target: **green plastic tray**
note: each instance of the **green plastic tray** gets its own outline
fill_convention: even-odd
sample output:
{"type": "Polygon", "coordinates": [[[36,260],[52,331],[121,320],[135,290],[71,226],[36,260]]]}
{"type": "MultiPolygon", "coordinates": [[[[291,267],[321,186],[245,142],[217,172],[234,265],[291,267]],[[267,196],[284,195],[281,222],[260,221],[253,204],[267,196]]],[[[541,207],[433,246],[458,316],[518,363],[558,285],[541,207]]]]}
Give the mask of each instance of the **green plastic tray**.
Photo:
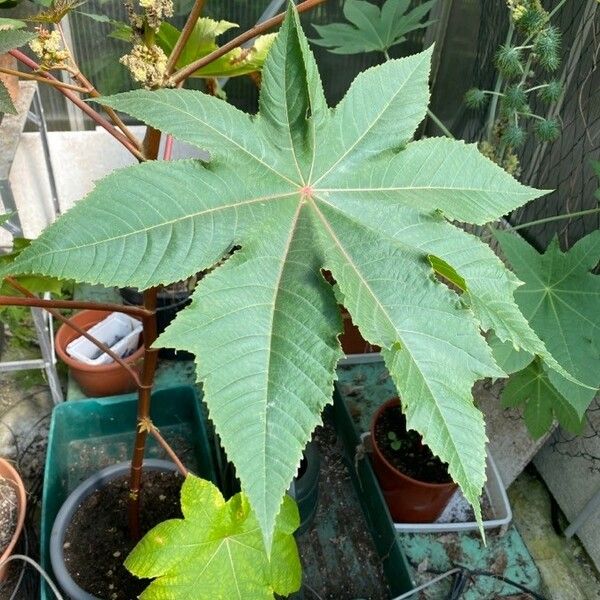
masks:
{"type": "Polygon", "coordinates": [[[334,392],[334,405],[335,423],[338,434],[342,439],[348,461],[350,474],[358,497],[374,541],[377,551],[381,558],[383,570],[393,596],[400,595],[413,589],[415,585],[410,576],[411,571],[407,558],[397,537],[393,521],[369,460],[356,460],[355,454],[360,438],[345,404],[338,391],[337,385],[334,392]]]}
{"type": "MultiPolygon", "coordinates": [[[[73,489],[90,475],[102,468],[116,463],[129,460],[133,446],[136,417],[136,393],[122,396],[63,403],[54,409],[49,434],[42,502],[40,551],[42,567],[52,576],[48,547],[52,527],[56,516],[62,504],[73,489]]],[[[193,386],[180,386],[153,392],[152,399],[152,419],[163,435],[178,453],[187,467],[199,476],[217,483],[213,459],[206,428],[206,423],[197,391],[193,386]]],[[[162,449],[150,438],[146,458],[167,458],[162,449]]],[[[54,595],[46,585],[41,585],[41,600],[54,600],[54,595]]]]}

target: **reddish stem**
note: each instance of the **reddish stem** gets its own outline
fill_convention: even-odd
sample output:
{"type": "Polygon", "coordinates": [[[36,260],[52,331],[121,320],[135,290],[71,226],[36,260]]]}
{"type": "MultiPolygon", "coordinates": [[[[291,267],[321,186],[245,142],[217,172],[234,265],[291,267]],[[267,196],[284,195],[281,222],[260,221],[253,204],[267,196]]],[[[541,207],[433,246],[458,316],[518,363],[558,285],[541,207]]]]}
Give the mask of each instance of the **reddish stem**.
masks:
{"type": "MultiPolygon", "coordinates": [[[[73,92],[63,87],[56,87],[59,91],[86,114],[95,122],[102,127],[113,137],[132,153],[138,160],[142,161],[146,159],[141,152],[136,148],[126,136],[119,131],[107,120],[73,92]]],[[[42,77],[52,81],[60,81],[49,73],[40,70],[40,65],[31,59],[21,51],[15,49],[8,52],[22,63],[35,71],[39,72],[42,77]]]]}
{"type": "MultiPolygon", "coordinates": [[[[136,541],[141,538],[140,517],[140,497],[142,484],[143,464],[148,433],[148,429],[140,425],[144,423],[151,423],[151,394],[158,358],[158,349],[151,347],[157,337],[156,309],[157,295],[157,288],[151,288],[144,292],[143,299],[144,309],[152,314],[152,318],[147,318],[143,320],[145,347],[141,384],[138,388],[138,405],[137,410],[138,426],[136,430],[130,475],[128,512],[129,532],[132,539],[136,541]]],[[[144,141],[144,148],[145,154],[149,159],[154,160],[158,157],[161,133],[153,128],[148,127],[144,141]]]]}
{"type": "Polygon", "coordinates": [[[164,151],[163,158],[166,161],[171,160],[172,156],[173,148],[173,144],[174,140],[172,135],[168,135],[166,138],[164,151]]]}
{"type": "Polygon", "coordinates": [[[157,428],[150,421],[149,426],[150,434],[154,437],[157,442],[163,449],[177,467],[181,474],[185,477],[188,475],[188,471],[173,449],[168,443],[162,436],[157,428]]]}
{"type": "MultiPolygon", "coordinates": [[[[111,349],[96,338],[51,307],[53,304],[58,308],[65,308],[57,304],[63,304],[63,301],[42,300],[11,278],[6,278],[6,282],[12,287],[27,296],[27,298],[18,298],[10,296],[0,296],[0,306],[12,306],[19,305],[40,308],[45,310],[58,320],[68,326],[87,339],[108,355],[116,362],[124,368],[132,378],[137,386],[142,385],[139,376],[132,367],[116,354],[111,349]]],[[[75,306],[69,306],[69,308],[78,308],[75,306]]]]}

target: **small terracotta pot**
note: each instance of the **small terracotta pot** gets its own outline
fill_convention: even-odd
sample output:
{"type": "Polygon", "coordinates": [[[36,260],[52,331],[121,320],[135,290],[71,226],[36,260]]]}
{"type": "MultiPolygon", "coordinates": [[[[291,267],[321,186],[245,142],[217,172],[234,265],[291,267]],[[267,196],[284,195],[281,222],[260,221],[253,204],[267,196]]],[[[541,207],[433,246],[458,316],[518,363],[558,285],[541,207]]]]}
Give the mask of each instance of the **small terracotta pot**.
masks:
{"type": "MultiPolygon", "coordinates": [[[[8,558],[12,553],[22,530],[24,524],[26,509],[26,494],[24,485],[19,475],[9,462],[0,458],[0,477],[1,477],[13,483],[16,492],[18,505],[17,514],[17,523],[10,542],[4,552],[0,557],[0,562],[8,558]]],[[[0,568],[0,582],[5,581],[8,569],[8,564],[0,568]]]]}
{"type": "Polygon", "coordinates": [[[375,433],[377,421],[385,411],[392,406],[399,406],[400,400],[396,397],[383,404],[376,413],[373,419],[371,427],[371,436],[373,451],[372,456],[373,466],[394,522],[403,523],[430,523],[435,521],[443,511],[457,488],[457,484],[453,482],[445,483],[428,483],[411,478],[394,467],[385,457],[378,445],[375,433]]]}
{"type": "MultiPolygon", "coordinates": [[[[79,336],[78,332],[71,328],[67,324],[63,324],[58,330],[55,337],[55,347],[58,357],[69,366],[70,372],[87,397],[99,397],[119,395],[133,391],[137,386],[126,370],[119,364],[115,362],[103,365],[89,365],[73,359],[66,351],[67,345],[79,336]]],[[[110,315],[110,311],[92,310],[84,310],[76,313],[69,319],[86,331],[110,315]]],[[[130,364],[139,371],[139,361],[143,358],[144,350],[143,343],[134,353],[125,359],[126,363],[130,364]]]]}
{"type": "Polygon", "coordinates": [[[341,306],[341,311],[343,322],[343,332],[340,338],[342,349],[346,355],[380,352],[380,347],[372,345],[364,339],[357,326],[353,323],[350,315],[346,309],[341,306]]]}

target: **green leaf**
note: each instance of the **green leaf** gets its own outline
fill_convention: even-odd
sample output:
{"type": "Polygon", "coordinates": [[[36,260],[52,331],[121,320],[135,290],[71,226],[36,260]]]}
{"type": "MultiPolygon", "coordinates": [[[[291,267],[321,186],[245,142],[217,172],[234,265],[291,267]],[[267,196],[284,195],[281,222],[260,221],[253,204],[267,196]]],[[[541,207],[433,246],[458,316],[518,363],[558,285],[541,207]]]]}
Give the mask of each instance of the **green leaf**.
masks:
{"type": "Polygon", "coordinates": [[[493,333],[488,339],[495,360],[502,370],[509,374],[520,371],[529,365],[533,361],[534,356],[528,352],[515,350],[513,344],[509,341],[502,341],[493,333]]]}
{"type": "MultiPolygon", "coordinates": [[[[600,162],[592,161],[591,160],[592,167],[594,170],[599,180],[600,180],[600,162]]],[[[600,187],[596,190],[595,195],[595,196],[599,201],[600,199],[600,187]]]]}
{"type": "Polygon", "coordinates": [[[600,373],[598,366],[600,359],[600,277],[589,272],[596,267],[600,258],[600,231],[595,231],[579,241],[566,253],[562,252],[555,238],[544,254],[540,254],[518,235],[497,232],[497,237],[508,260],[524,283],[515,293],[516,301],[533,328],[560,364],[580,381],[590,387],[584,387],[570,381],[561,374],[546,368],[549,380],[581,418],[600,387],[600,373]]]}
{"type": "Polygon", "coordinates": [[[132,42],[134,34],[131,26],[125,22],[113,19],[103,14],[90,13],[81,11],[77,11],[77,13],[87,17],[97,22],[111,25],[112,28],[107,36],[112,38],[127,42],[132,42]]]}
{"type": "MultiPolygon", "coordinates": [[[[63,287],[69,282],[52,277],[41,275],[19,275],[14,278],[32,293],[40,293],[49,292],[58,296],[62,294],[63,287]]],[[[13,243],[13,248],[11,252],[0,256],[0,268],[5,268],[16,260],[20,253],[27,248],[31,244],[31,240],[23,238],[14,238],[13,243]]],[[[11,296],[22,296],[22,294],[9,285],[4,280],[0,284],[0,295],[11,296]]],[[[11,217],[13,213],[7,213],[0,216],[0,224],[4,223],[11,217]]]]}
{"type": "Polygon", "coordinates": [[[198,285],[191,305],[179,314],[157,343],[194,352],[210,415],[270,546],[277,511],[324,405],[331,399],[336,364],[342,353],[337,339],[342,327],[334,292],[321,273],[324,268],[332,272],[353,320],[370,343],[381,346],[387,364],[401,395],[409,427],[419,431],[429,447],[450,465],[450,473],[476,508],[485,478],[485,435],[482,415],[473,404],[471,389],[477,379],[502,376],[480,331],[492,329],[518,347],[551,357],[516,307],[511,294],[518,283],[487,246],[448,222],[445,217],[484,224],[542,194],[521,185],[472,147],[446,138],[409,142],[426,113],[431,50],[400,60],[393,60],[360,74],[335,111],[326,106],[317,68],[292,7],[264,66],[259,115],[251,117],[215,98],[189,90],[134,91],[99,101],[211,153],[210,162],[188,161],[146,163],[112,173],[27,249],[10,271],[44,273],[102,284],[145,288],[182,279],[221,262],[198,285]],[[435,278],[431,264],[445,265],[467,285],[461,297],[435,278]]]}
{"type": "Polygon", "coordinates": [[[502,402],[504,407],[514,407],[524,405],[524,420],[532,436],[537,439],[546,433],[555,418],[559,421],[561,425],[574,434],[579,434],[582,430],[582,418],[573,407],[551,383],[545,370],[536,359],[527,367],[510,377],[502,393],[502,402]]]}
{"type": "Polygon", "coordinates": [[[16,114],[17,111],[12,99],[8,90],[2,81],[0,81],[0,113],[11,114],[16,114]]]}
{"type": "MultiPolygon", "coordinates": [[[[20,29],[25,27],[26,23],[20,20],[8,18],[0,18],[0,31],[11,29],[20,29]]],[[[1,9],[1,4],[0,7],[1,9]]]]}
{"type": "MultiPolygon", "coordinates": [[[[257,37],[249,48],[236,48],[208,65],[196,71],[192,76],[200,78],[215,77],[231,77],[243,75],[257,71],[261,69],[270,48],[277,34],[268,34],[257,37]]],[[[181,68],[205,56],[218,49],[216,38],[230,29],[238,27],[237,24],[224,21],[217,21],[203,16],[196,23],[191,35],[184,48],[177,63],[177,68],[181,68]]],[[[181,33],[178,29],[165,21],[161,26],[157,36],[157,42],[167,55],[171,53],[181,33]]]]}
{"type": "Polygon", "coordinates": [[[365,0],[346,0],[343,7],[344,15],[349,23],[333,23],[325,25],[312,25],[321,37],[310,41],[316,44],[327,47],[331,52],[339,54],[352,54],[375,51],[386,52],[392,47],[405,41],[410,32],[427,27],[432,22],[420,22],[427,15],[437,0],[429,0],[409,11],[410,0],[387,0],[380,10],[378,6],[365,0]]]}
{"type": "Polygon", "coordinates": [[[137,577],[155,579],[140,596],[140,600],[177,600],[183,598],[193,598],[197,600],[272,600],[275,594],[286,596],[298,590],[301,583],[301,565],[293,534],[300,522],[297,507],[292,499],[286,496],[276,522],[271,559],[266,553],[257,520],[245,495],[240,492],[226,502],[217,488],[209,482],[188,474],[181,491],[181,505],[184,518],[165,521],[148,532],[126,559],[125,567],[137,577]]]}
{"type": "Polygon", "coordinates": [[[0,29],[0,55],[14,49],[23,46],[35,37],[35,33],[24,31],[17,29],[0,29]]]}

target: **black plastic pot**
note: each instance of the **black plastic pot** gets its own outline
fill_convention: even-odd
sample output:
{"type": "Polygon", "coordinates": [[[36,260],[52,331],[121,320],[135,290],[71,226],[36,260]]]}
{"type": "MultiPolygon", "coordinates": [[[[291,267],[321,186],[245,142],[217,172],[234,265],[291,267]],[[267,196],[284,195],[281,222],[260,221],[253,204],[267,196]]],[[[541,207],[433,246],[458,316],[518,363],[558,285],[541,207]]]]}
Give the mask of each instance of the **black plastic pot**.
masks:
{"type": "Polygon", "coordinates": [[[299,509],[301,523],[299,527],[296,531],[296,535],[300,535],[306,531],[311,525],[316,513],[318,505],[319,491],[320,458],[314,442],[310,442],[304,452],[304,457],[301,464],[300,472],[294,481],[293,488],[293,494],[299,509]]]}
{"type": "MultiPolygon", "coordinates": [[[[53,571],[58,584],[68,598],[72,600],[101,600],[79,587],[72,578],[66,567],[64,559],[64,541],[67,529],[74,515],[79,507],[89,496],[112,480],[128,474],[130,469],[130,463],[126,462],[110,466],[99,471],[80,484],[68,497],[59,511],[54,522],[50,539],[50,557],[53,571]]],[[[144,463],[144,469],[163,471],[176,471],[175,465],[169,461],[154,459],[146,459],[144,463]]]]}
{"type": "MultiPolygon", "coordinates": [[[[190,292],[186,291],[172,291],[160,290],[157,295],[157,306],[156,310],[157,328],[158,334],[162,333],[174,319],[179,311],[188,306],[191,302],[190,292]]],[[[143,305],[143,294],[135,288],[126,287],[119,290],[124,303],[128,305],[139,306],[143,305]]],[[[188,352],[169,348],[161,348],[159,351],[159,357],[166,360],[194,360],[194,355],[188,352]]]]}

